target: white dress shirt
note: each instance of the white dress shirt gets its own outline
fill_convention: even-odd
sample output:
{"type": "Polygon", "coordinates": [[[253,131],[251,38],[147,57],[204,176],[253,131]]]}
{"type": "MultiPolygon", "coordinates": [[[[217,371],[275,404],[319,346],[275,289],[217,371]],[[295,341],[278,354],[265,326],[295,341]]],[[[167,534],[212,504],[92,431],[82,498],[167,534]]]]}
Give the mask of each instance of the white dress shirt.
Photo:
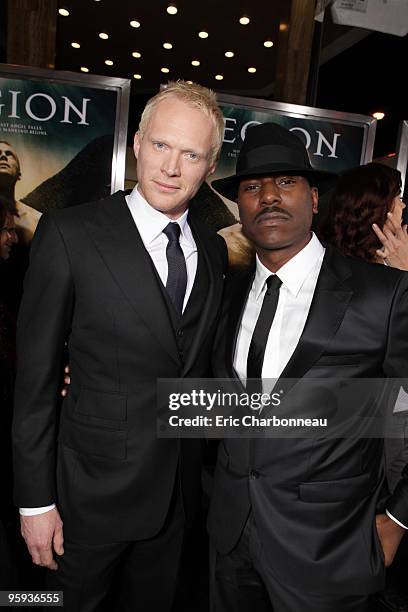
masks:
{"type": "MultiPolygon", "coordinates": [[[[306,322],[321,266],[325,250],[313,233],[312,238],[302,250],[278,270],[277,274],[282,282],[279,292],[279,299],[274,319],[271,326],[266,346],[262,371],[262,379],[275,379],[279,377],[287,364],[298,343],[306,322]]],[[[234,368],[240,379],[245,380],[247,375],[247,357],[254,329],[261,309],[266,289],[266,280],[272,273],[256,258],[256,274],[245,307],[237,339],[234,358],[234,368]]]]}
{"type": "MultiPolygon", "coordinates": [[[[125,196],[126,201],[144,245],[152,260],[164,286],[166,285],[168,273],[168,266],[166,252],[168,237],[162,232],[170,221],[167,216],[150,206],[135,187],[129,195],[125,196]]],[[[183,312],[188,301],[194,282],[197,269],[197,247],[187,221],[188,209],[174,222],[179,224],[181,230],[180,237],[180,245],[186,261],[187,275],[187,283],[185,296],[183,304],[183,312]]],[[[26,516],[31,516],[44,513],[57,507],[53,504],[45,507],[29,508],[19,508],[20,514],[26,516]]]]}

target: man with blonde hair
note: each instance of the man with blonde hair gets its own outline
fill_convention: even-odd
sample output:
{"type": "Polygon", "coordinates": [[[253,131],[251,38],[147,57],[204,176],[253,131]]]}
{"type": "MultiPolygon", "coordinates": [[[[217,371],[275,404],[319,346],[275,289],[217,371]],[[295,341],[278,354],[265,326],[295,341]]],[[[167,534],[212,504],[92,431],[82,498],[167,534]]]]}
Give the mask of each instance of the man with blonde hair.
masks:
{"type": "Polygon", "coordinates": [[[156,382],[157,378],[207,377],[209,357],[222,291],[226,255],[224,241],[198,223],[187,207],[204,180],[213,172],[222,142],[223,118],[212,92],[200,86],[173,82],[148,103],[133,145],[137,162],[138,185],[129,195],[119,192],[101,201],[44,214],[35,236],[18,327],[19,370],[17,377],[14,429],[16,502],[20,508],[22,532],[34,563],[49,568],[49,588],[64,590],[64,610],[82,612],[104,609],[107,594],[112,592],[120,610],[166,611],[172,609],[184,529],[192,520],[200,489],[200,441],[156,438],[156,382]],[[59,377],[65,341],[70,351],[71,385],[59,415],[58,402],[59,377]]]}

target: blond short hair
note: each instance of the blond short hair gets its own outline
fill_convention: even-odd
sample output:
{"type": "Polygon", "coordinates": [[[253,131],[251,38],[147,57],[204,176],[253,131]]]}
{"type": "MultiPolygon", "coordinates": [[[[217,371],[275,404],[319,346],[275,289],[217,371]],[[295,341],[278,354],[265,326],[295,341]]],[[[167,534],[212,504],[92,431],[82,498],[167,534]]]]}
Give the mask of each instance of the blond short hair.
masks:
{"type": "Polygon", "coordinates": [[[211,154],[210,163],[214,163],[218,160],[224,137],[225,122],[222,112],[218,105],[215,92],[210,89],[195,83],[190,84],[182,80],[168,82],[166,87],[148,101],[143,111],[139,125],[138,132],[142,139],[154,110],[161,101],[173,97],[179,99],[194,108],[199,110],[212,119],[215,131],[215,135],[211,149],[211,154]]]}

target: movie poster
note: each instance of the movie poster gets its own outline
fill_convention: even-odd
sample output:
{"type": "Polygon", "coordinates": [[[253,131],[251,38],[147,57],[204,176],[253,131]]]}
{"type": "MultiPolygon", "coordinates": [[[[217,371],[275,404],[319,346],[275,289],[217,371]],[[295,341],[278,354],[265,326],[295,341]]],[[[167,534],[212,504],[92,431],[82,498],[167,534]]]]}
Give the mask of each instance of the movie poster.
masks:
{"type": "Polygon", "coordinates": [[[220,162],[212,179],[224,177],[234,173],[236,160],[247,130],[252,125],[267,122],[275,122],[292,131],[301,138],[307,147],[312,165],[317,168],[325,171],[340,172],[348,168],[371,161],[375,134],[376,120],[370,117],[342,113],[309,107],[228,96],[219,96],[219,102],[225,118],[225,133],[220,162]]]}
{"type": "MultiPolygon", "coordinates": [[[[19,176],[15,177],[14,193],[3,194],[16,199],[20,216],[19,223],[23,225],[25,239],[29,241],[41,214],[52,208],[62,208],[101,198],[123,187],[127,128],[128,99],[130,86],[128,80],[35,69],[12,67],[0,64],[0,145],[6,143],[13,151],[19,167],[19,176]]],[[[3,174],[7,171],[6,162],[1,160],[3,174]]]]}
{"type": "MultiPolygon", "coordinates": [[[[404,201],[407,202],[408,198],[408,128],[408,120],[401,122],[398,139],[397,150],[397,169],[401,172],[402,180],[402,190],[404,201]]],[[[406,208],[404,211],[404,223],[408,223],[408,213],[406,208]]]]}

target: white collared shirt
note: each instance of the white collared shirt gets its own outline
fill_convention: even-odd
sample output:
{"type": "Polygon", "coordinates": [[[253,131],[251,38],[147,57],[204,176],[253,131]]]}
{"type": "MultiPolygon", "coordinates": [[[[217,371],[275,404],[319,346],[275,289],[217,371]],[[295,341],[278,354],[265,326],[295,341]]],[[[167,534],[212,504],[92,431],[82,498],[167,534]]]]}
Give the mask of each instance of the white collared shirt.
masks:
{"type": "MultiPolygon", "coordinates": [[[[135,187],[129,195],[125,196],[126,201],[140,235],[143,243],[152,260],[164,286],[166,286],[168,271],[168,266],[166,252],[168,239],[163,230],[171,220],[166,215],[155,209],[145,200],[136,187],[135,187]]],[[[190,296],[194,282],[197,268],[197,247],[189,225],[187,221],[188,209],[174,222],[179,224],[181,230],[180,237],[180,245],[185,258],[187,271],[187,283],[185,296],[183,306],[183,312],[190,296]]]]}
{"type": "MultiPolygon", "coordinates": [[[[277,308],[267,341],[262,370],[262,379],[274,379],[280,376],[293,353],[298,343],[306,322],[322,263],[325,250],[313,233],[312,238],[304,248],[278,270],[277,274],[282,283],[279,293],[279,299],[277,308]]],[[[256,258],[256,274],[245,307],[238,334],[233,365],[240,379],[245,380],[247,372],[247,357],[254,329],[261,309],[266,289],[266,280],[272,273],[256,258]]]]}

